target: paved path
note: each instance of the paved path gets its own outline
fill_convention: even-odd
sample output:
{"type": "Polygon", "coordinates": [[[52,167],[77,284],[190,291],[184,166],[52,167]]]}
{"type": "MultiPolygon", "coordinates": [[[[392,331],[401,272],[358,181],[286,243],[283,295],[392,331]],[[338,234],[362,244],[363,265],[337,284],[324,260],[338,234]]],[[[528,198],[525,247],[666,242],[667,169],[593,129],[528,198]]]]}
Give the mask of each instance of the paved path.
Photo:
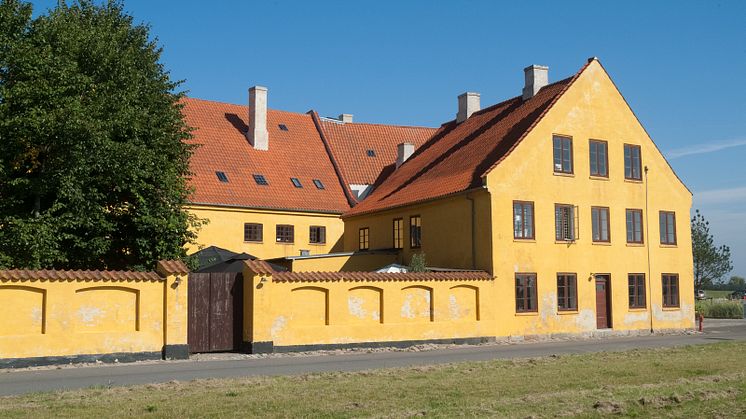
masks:
{"type": "Polygon", "coordinates": [[[508,345],[488,345],[415,352],[388,352],[311,356],[292,356],[257,359],[171,362],[112,365],[44,370],[25,370],[0,372],[0,396],[42,391],[85,388],[93,386],[120,386],[164,382],[174,380],[185,381],[204,378],[223,378],[262,375],[286,375],[334,371],[351,371],[467,361],[479,361],[503,358],[536,357],[554,354],[574,354],[604,351],[619,351],[636,348],[652,348],[711,343],[723,341],[746,341],[746,321],[708,321],[705,334],[631,337],[570,341],[562,341],[508,345]]]}

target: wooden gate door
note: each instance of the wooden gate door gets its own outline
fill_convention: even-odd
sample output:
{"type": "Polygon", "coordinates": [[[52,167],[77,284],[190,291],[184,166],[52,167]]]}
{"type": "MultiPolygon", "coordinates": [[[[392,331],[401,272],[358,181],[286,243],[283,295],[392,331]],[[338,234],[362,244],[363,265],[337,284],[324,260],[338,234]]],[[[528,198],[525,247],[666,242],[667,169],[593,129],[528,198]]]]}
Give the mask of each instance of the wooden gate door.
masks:
{"type": "Polygon", "coordinates": [[[190,352],[209,352],[238,350],[242,340],[243,301],[242,278],[242,273],[189,273],[188,302],[188,341],[190,352]]]}
{"type": "Polygon", "coordinates": [[[596,275],[595,281],[596,291],[596,303],[597,325],[597,329],[603,329],[611,327],[610,316],[611,312],[609,304],[610,298],[609,286],[610,280],[610,275],[596,275]]]}

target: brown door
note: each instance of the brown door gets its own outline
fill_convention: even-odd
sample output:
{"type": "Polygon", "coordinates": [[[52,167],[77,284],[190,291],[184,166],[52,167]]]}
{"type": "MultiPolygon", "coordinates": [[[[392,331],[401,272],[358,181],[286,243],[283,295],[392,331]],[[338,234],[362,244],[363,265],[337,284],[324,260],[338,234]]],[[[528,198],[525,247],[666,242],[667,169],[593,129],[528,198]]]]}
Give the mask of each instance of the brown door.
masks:
{"type": "Polygon", "coordinates": [[[189,278],[188,305],[188,341],[190,352],[209,352],[238,350],[241,343],[242,337],[243,304],[242,277],[241,273],[190,273],[189,278]]]}
{"type": "Polygon", "coordinates": [[[596,275],[595,279],[596,293],[596,303],[597,327],[599,329],[611,328],[610,292],[609,288],[610,284],[610,279],[609,275],[596,275]]]}

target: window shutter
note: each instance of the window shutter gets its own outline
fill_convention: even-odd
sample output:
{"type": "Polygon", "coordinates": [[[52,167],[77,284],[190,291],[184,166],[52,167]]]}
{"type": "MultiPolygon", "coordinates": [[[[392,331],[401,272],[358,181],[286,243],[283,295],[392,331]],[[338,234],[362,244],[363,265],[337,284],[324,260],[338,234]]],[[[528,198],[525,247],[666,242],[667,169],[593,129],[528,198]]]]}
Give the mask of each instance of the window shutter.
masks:
{"type": "Polygon", "coordinates": [[[579,237],[579,210],[578,206],[574,206],[573,208],[573,212],[574,220],[573,219],[574,234],[573,239],[578,241],[579,237]]]}

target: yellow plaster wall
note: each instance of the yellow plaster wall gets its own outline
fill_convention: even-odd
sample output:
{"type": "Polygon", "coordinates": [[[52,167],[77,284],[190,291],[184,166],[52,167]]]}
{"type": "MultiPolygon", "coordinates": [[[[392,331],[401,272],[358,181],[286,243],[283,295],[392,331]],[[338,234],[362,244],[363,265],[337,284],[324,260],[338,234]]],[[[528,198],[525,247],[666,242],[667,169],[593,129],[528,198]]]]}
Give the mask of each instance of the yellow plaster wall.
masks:
{"type": "Polygon", "coordinates": [[[344,227],[339,215],[329,214],[235,208],[191,205],[186,207],[189,212],[208,221],[197,233],[196,245],[187,245],[187,253],[193,253],[202,248],[214,245],[236,252],[245,252],[262,259],[267,259],[299,255],[301,250],[309,250],[311,254],[323,254],[342,250],[341,239],[344,227]],[[263,223],[263,239],[262,243],[252,242],[244,242],[244,223],[263,223]],[[276,243],[276,228],[278,224],[294,225],[294,244],[276,243]],[[310,226],[326,226],[326,244],[309,244],[310,226]]]}
{"type": "Polygon", "coordinates": [[[400,262],[400,256],[395,252],[384,253],[382,252],[361,252],[352,254],[344,254],[312,258],[292,259],[288,260],[284,259],[274,260],[270,261],[289,269],[293,272],[308,272],[371,271],[385,266],[391,264],[400,262]]]}
{"type": "Polygon", "coordinates": [[[592,273],[611,273],[612,325],[614,330],[646,330],[650,328],[651,299],[654,329],[694,328],[693,274],[689,217],[692,196],[677,178],[629,109],[598,62],[593,62],[536,127],[487,177],[487,185],[492,198],[492,223],[493,261],[497,292],[502,302],[497,308],[499,321],[496,336],[586,332],[596,330],[595,283],[591,278],[592,273]],[[539,312],[535,314],[515,314],[514,272],[537,272],[539,312]],[[573,244],[555,243],[554,203],[574,204],[579,208],[579,239],[573,244]],[[536,240],[522,241],[513,239],[512,200],[534,201],[536,240]],[[577,273],[579,308],[575,313],[561,313],[557,311],[556,276],[558,272],[577,273]],[[647,212],[645,183],[624,180],[623,143],[641,145],[642,165],[649,167],[647,212]],[[553,133],[573,137],[574,175],[562,176],[553,174],[553,133]],[[608,141],[609,179],[591,179],[589,165],[589,138],[608,141]],[[606,206],[610,208],[611,243],[607,245],[591,243],[591,206],[606,206]],[[627,208],[643,209],[644,222],[649,218],[649,230],[645,232],[645,246],[627,245],[625,212],[627,208]],[[650,285],[647,289],[648,309],[628,309],[627,273],[644,273],[650,285]],[[661,273],[679,273],[681,308],[662,309],[661,273]],[[660,245],[658,215],[659,210],[675,211],[678,245],[674,247],[660,245]],[[648,248],[650,252],[650,268],[648,264],[648,248]]]}
{"type": "Polygon", "coordinates": [[[276,346],[306,345],[464,338],[493,337],[495,328],[495,309],[498,304],[490,297],[495,295],[492,280],[468,281],[334,281],[308,282],[273,282],[271,276],[256,275],[247,268],[244,272],[246,298],[250,303],[244,317],[253,324],[244,329],[244,340],[254,342],[272,342],[276,346]]]}
{"type": "Polygon", "coordinates": [[[175,286],[176,276],[170,275],[160,281],[97,281],[85,280],[53,281],[40,279],[18,281],[0,280],[0,359],[120,353],[160,352],[165,344],[174,345],[187,343],[186,336],[186,274],[175,286]]]}
{"type": "Polygon", "coordinates": [[[400,263],[408,265],[414,253],[425,252],[427,266],[484,270],[490,272],[492,262],[489,233],[491,228],[490,202],[489,195],[483,189],[472,192],[415,205],[369,214],[345,218],[344,245],[345,251],[354,251],[359,249],[359,229],[369,227],[369,249],[390,249],[393,245],[393,219],[402,218],[404,227],[404,246],[401,250],[400,263]],[[410,248],[409,218],[416,215],[421,216],[421,248],[410,248]],[[474,256],[472,252],[472,201],[474,205],[474,229],[475,239],[474,256]]]}

